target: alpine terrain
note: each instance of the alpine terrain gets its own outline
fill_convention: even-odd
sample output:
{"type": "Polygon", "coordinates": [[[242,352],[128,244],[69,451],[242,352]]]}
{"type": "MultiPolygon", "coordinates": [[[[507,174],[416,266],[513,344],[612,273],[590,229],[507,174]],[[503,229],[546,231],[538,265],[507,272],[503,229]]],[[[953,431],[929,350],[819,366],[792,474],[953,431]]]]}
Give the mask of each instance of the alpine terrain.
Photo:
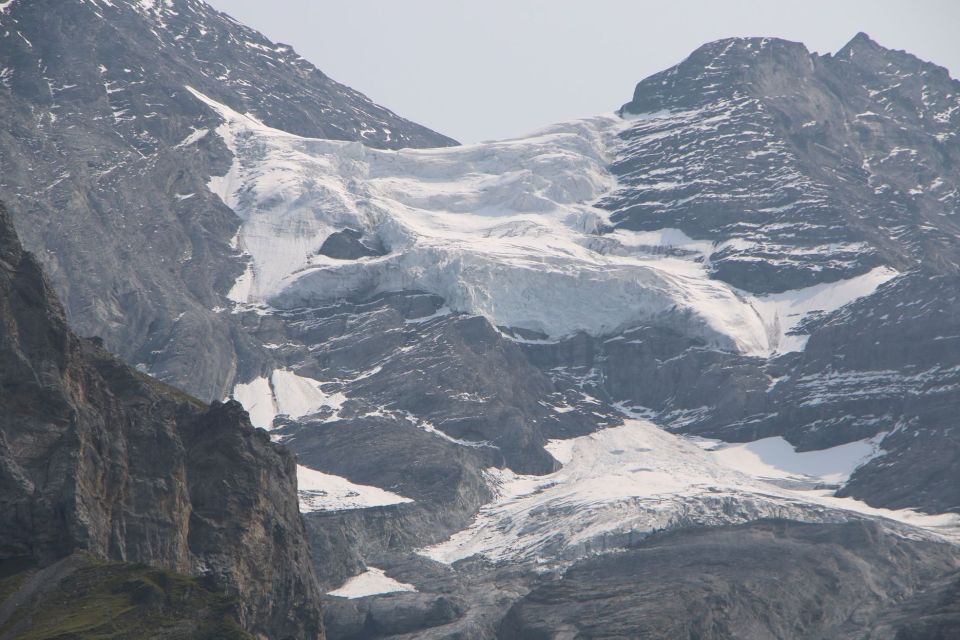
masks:
{"type": "Polygon", "coordinates": [[[0,190],[27,254],[7,226],[0,236],[0,384],[0,638],[101,638],[105,627],[39,625],[62,599],[121,593],[177,630],[114,629],[115,637],[209,637],[221,627],[263,638],[779,638],[934,639],[960,637],[960,84],[946,70],[858,34],[836,54],[813,54],[801,44],[772,38],[735,38],[705,44],[680,63],[637,84],[629,101],[607,114],[549,126],[522,138],[464,145],[402,118],[324,75],[303,58],[197,0],[13,0],[0,3],[0,190]],[[184,605],[181,583],[201,594],[184,605]]]}

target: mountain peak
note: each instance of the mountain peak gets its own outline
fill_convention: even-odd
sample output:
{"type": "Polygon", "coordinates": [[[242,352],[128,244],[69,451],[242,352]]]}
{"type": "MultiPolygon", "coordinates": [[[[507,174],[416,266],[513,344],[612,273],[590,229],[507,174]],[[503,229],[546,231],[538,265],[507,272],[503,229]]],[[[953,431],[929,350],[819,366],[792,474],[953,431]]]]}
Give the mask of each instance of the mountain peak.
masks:
{"type": "Polygon", "coordinates": [[[885,48],[875,41],[867,34],[861,31],[856,34],[846,45],[837,52],[837,57],[842,58],[850,58],[858,52],[883,51],[885,48]]]}
{"type": "MultiPolygon", "coordinates": [[[[746,57],[757,59],[769,57],[778,57],[785,54],[793,56],[809,56],[809,51],[803,43],[772,37],[758,37],[731,37],[709,42],[696,49],[686,61],[696,65],[712,60],[721,61],[726,59],[739,61],[746,57]]],[[[713,65],[712,61],[706,64],[713,65]]]]}
{"type": "Polygon", "coordinates": [[[738,93],[750,93],[758,88],[758,77],[801,76],[810,72],[811,54],[803,43],[772,37],[733,37],[714,41],[701,46],[679,64],[642,81],[636,86],[633,100],[622,107],[622,112],[641,113],[667,108],[693,108],[716,99],[721,92],[728,98],[738,93]]]}

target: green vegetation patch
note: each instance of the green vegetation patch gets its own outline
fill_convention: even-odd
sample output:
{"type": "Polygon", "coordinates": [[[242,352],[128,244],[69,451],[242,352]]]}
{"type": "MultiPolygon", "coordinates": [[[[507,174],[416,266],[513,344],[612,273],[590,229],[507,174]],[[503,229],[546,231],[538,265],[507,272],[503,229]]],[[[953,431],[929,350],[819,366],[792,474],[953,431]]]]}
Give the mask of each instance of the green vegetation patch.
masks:
{"type": "MultiPolygon", "coordinates": [[[[210,589],[199,580],[174,572],[136,564],[95,562],[91,561],[62,579],[58,585],[21,606],[0,630],[0,634],[15,629],[20,640],[101,640],[148,639],[252,640],[252,636],[243,631],[235,621],[236,599],[210,589]]],[[[0,582],[1,587],[14,576],[0,582]]]]}
{"type": "Polygon", "coordinates": [[[31,561],[8,560],[0,564],[0,603],[4,602],[19,589],[28,578],[38,571],[31,561]]]}

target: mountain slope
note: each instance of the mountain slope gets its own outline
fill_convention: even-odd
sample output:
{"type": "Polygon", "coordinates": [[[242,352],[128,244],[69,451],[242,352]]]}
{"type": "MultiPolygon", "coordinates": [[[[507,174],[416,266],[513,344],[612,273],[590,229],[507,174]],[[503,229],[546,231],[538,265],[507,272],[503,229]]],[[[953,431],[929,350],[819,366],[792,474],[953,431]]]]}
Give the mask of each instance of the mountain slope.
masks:
{"type": "Polygon", "coordinates": [[[623,136],[627,145],[612,167],[622,186],[604,201],[618,227],[645,230],[667,227],[679,228],[695,239],[728,243],[710,256],[712,275],[744,289],[759,293],[791,289],[848,278],[882,263],[902,271],[916,266],[956,275],[958,223],[950,215],[958,206],[958,84],[944,69],[902,52],[889,51],[861,33],[835,55],[811,55],[802,44],[767,38],[723,40],[703,46],[681,64],[642,81],[621,114],[642,114],[640,123],[623,136]]]}
{"type": "Polygon", "coordinates": [[[0,639],[17,638],[23,640],[46,640],[68,636],[77,640],[100,638],[106,633],[113,637],[183,640],[209,639],[250,640],[254,638],[236,623],[237,599],[212,589],[202,580],[143,565],[97,561],[77,555],[65,558],[42,570],[30,569],[5,577],[0,584],[16,583],[8,601],[5,597],[0,610],[0,639]]]}
{"type": "Polygon", "coordinates": [[[316,580],[296,499],[295,462],[291,453],[251,427],[239,403],[204,405],[183,393],[131,370],[93,341],[80,340],[68,330],[64,314],[36,260],[19,245],[5,210],[0,206],[0,508],[0,563],[4,568],[25,565],[47,566],[78,551],[100,559],[149,564],[204,578],[209,586],[235,594],[238,604],[233,614],[247,631],[272,637],[322,637],[316,580]]]}
{"type": "Polygon", "coordinates": [[[186,86],[197,88],[268,124],[303,135],[358,141],[381,148],[448,145],[454,141],[400,118],[351,89],[332,81],[286,46],[277,45],[197,0],[155,2],[76,0],[66,2],[19,0],[5,4],[0,19],[0,111],[5,125],[0,135],[0,198],[17,204],[12,213],[26,247],[36,252],[60,294],[74,327],[83,335],[101,335],[109,348],[130,362],[149,364],[151,372],[206,399],[223,398],[237,366],[237,345],[231,327],[210,315],[245,265],[231,244],[238,222],[235,215],[209,194],[203,185],[229,158],[222,144],[207,132],[216,126],[216,116],[193,98],[186,86]],[[190,355],[202,344],[208,356],[199,362],[190,355]]]}
{"type": "MultiPolygon", "coordinates": [[[[859,476],[877,480],[874,489],[857,480],[846,490],[879,505],[912,505],[939,512],[957,507],[949,481],[952,457],[936,458],[936,472],[905,490],[883,490],[909,474],[909,463],[927,450],[955,451],[956,436],[946,415],[958,402],[955,370],[960,361],[948,308],[955,301],[960,230],[957,219],[960,170],[960,85],[941,68],[906,53],[885,49],[861,33],[835,55],[811,55],[802,45],[773,39],[732,39],[705,45],[683,63],[641,82],[622,112],[636,123],[621,135],[625,143],[613,164],[619,186],[599,204],[611,210],[612,226],[643,231],[674,227],[690,237],[687,244],[711,246],[701,254],[711,276],[755,293],[786,292],[764,296],[768,300],[792,300],[772,318],[782,331],[788,323],[797,338],[773,350],[784,355],[763,365],[722,356],[710,357],[709,368],[723,362],[725,384],[737,391],[718,396],[702,385],[678,398],[670,385],[651,395],[647,375],[618,383],[613,372],[606,376],[612,392],[664,413],[665,422],[688,432],[740,440],[780,434],[804,449],[817,449],[882,433],[909,431],[909,437],[891,436],[882,446],[890,453],[859,476]],[[876,271],[878,263],[902,275],[842,309],[843,304],[808,305],[804,292],[834,290],[876,271]]],[[[671,369],[706,372],[701,352],[671,353],[671,369]]]]}
{"type": "MultiPolygon", "coordinates": [[[[951,531],[956,517],[932,518],[871,507],[953,512],[956,434],[946,417],[957,404],[949,293],[957,281],[945,256],[956,247],[953,225],[956,141],[939,117],[958,99],[955,83],[933,66],[879,47],[859,36],[836,59],[811,55],[800,45],[773,40],[732,40],[708,45],[673,71],[674,94],[660,95],[661,75],[643,82],[621,121],[607,116],[554,126],[525,138],[453,149],[383,151],[291,136],[256,122],[197,92],[224,120],[216,132],[232,148],[234,163],[209,185],[242,219],[237,244],[249,254],[249,267],[231,289],[232,307],[263,347],[234,392],[315,468],[412,497],[414,502],[357,513],[312,513],[311,521],[338,522],[359,545],[361,557],[400,581],[437,595],[422,563],[403,556],[418,541],[433,560],[468,562],[474,553],[491,562],[569,563],[588,552],[631,544],[654,529],[735,523],[773,516],[816,522],[882,518],[951,531]],[[672,430],[732,441],[777,440],[793,455],[819,450],[826,459],[846,447],[874,449],[831,477],[779,470],[780,460],[763,458],[762,488],[724,473],[703,479],[711,463],[676,441],[648,435],[641,420],[615,428],[624,407],[672,430]],[[899,101],[884,115],[943,176],[933,190],[896,194],[914,176],[883,162],[890,139],[858,141],[855,152],[880,167],[868,176],[837,158],[835,172],[818,155],[820,146],[848,149],[861,129],[861,100],[912,71],[929,79],[915,99],[929,111],[913,120],[899,101]],[[461,452],[459,490],[442,496],[428,489],[436,475],[408,473],[425,459],[406,450],[426,430],[435,444],[461,452]],[[439,331],[470,317],[485,342],[462,352],[439,331]],[[495,360],[490,363],[507,385],[488,386],[488,356],[517,349],[546,379],[495,360]],[[884,234],[893,220],[902,220],[917,242],[901,246],[884,234]],[[294,373],[316,389],[296,403],[284,372],[294,373]],[[441,541],[485,500],[483,477],[494,496],[470,526],[441,541]],[[849,79],[850,50],[866,46],[872,58],[849,79]],[[779,76],[816,88],[785,97],[779,76]],[[520,420],[488,423],[505,403],[520,420]],[[559,472],[538,454],[546,439],[565,439],[548,446],[559,472]],[[825,124],[815,141],[806,139],[809,121],[825,124]],[[725,90],[711,97],[707,72],[725,90]],[[662,488],[657,473],[677,476],[662,488]],[[838,501],[833,492],[869,502],[838,501]],[[528,405],[511,390],[533,394],[528,405]],[[912,473],[921,457],[926,473],[912,473]]],[[[487,624],[497,616],[478,604],[435,631],[438,637],[487,624]]],[[[492,598],[505,574],[482,564],[481,578],[451,591],[492,598]]],[[[349,636],[354,608],[335,602],[332,624],[349,636]]],[[[383,596],[426,611],[437,603],[424,594],[383,596]]]]}

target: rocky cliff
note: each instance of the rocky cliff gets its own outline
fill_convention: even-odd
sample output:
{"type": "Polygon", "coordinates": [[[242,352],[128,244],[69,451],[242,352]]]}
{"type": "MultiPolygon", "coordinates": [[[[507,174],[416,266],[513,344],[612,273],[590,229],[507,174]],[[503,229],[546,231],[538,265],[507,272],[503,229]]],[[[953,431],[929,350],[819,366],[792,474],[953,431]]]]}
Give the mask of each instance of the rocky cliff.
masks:
{"type": "Polygon", "coordinates": [[[44,566],[80,551],[99,559],[148,564],[207,579],[210,584],[238,596],[238,622],[251,633],[271,638],[322,638],[316,582],[297,501],[295,463],[291,453],[252,426],[239,403],[205,405],[183,393],[136,372],[104,350],[98,339],[79,339],[68,329],[63,311],[35,258],[21,248],[5,210],[0,209],[0,562],[5,566],[32,564],[44,566]]]}

